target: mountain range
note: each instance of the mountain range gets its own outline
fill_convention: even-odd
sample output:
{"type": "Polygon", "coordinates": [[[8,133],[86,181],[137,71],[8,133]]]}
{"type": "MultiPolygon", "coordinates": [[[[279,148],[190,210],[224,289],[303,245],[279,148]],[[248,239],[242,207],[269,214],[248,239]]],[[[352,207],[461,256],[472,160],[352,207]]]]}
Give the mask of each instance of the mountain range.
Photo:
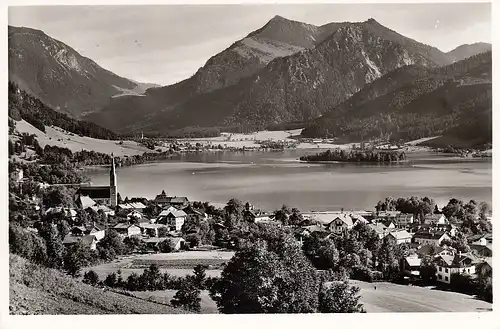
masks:
{"type": "Polygon", "coordinates": [[[460,77],[437,73],[440,67],[447,67],[468,57],[490,50],[491,44],[480,43],[460,46],[448,53],[408,38],[382,25],[373,19],[357,23],[343,22],[316,26],[276,16],[263,26],[209,59],[192,77],[170,86],[160,87],[143,85],[118,76],[100,67],[94,62],[80,55],[70,47],[35,30],[9,27],[9,76],[12,81],[56,110],[93,122],[120,134],[149,133],[162,133],[186,127],[264,127],[270,124],[293,122],[311,122],[304,133],[312,135],[325,132],[325,122],[341,113],[348,120],[351,110],[359,106],[361,100],[374,100],[392,102],[392,96],[401,98],[398,88],[418,89],[418,92],[409,91],[411,100],[444,86],[442,80],[467,78],[467,72],[460,77]],[[350,102],[356,105],[345,107],[350,102]]]}
{"type": "Polygon", "coordinates": [[[158,86],[154,84],[143,84],[119,76],[101,67],[90,59],[80,55],[77,51],[62,42],[48,36],[42,31],[24,27],[18,27],[8,26],[9,63],[9,80],[15,83],[22,89],[43,101],[47,105],[60,112],[77,118],[87,113],[99,110],[113,97],[128,94],[141,95],[147,88],[158,86]]]}

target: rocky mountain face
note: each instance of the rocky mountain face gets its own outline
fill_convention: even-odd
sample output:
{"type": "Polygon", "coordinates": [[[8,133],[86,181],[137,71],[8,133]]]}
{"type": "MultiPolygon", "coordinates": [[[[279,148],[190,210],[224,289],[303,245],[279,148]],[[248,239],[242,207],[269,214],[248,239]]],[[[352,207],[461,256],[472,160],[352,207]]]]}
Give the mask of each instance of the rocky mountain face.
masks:
{"type": "Polygon", "coordinates": [[[336,23],[318,27],[275,17],[266,25],[212,58],[191,78],[172,86],[152,89],[147,92],[145,97],[129,97],[111,101],[101,112],[90,115],[86,118],[116,131],[131,132],[140,130],[159,132],[187,126],[256,125],[313,119],[345,100],[369,83],[386,74],[405,65],[417,64],[423,67],[432,67],[449,64],[453,61],[439,50],[405,37],[381,25],[373,19],[359,23],[336,23]],[[121,117],[119,122],[114,121],[119,112],[121,117]]]}
{"type": "Polygon", "coordinates": [[[454,138],[454,142],[460,139],[467,140],[469,147],[491,143],[491,125],[492,63],[491,52],[485,52],[447,66],[432,68],[415,65],[403,67],[379,78],[366,86],[346,101],[331,109],[321,117],[313,121],[303,132],[304,137],[335,137],[348,141],[354,141],[383,138],[411,140],[436,135],[443,135],[454,138]]]}
{"type": "Polygon", "coordinates": [[[461,45],[446,54],[454,61],[459,61],[478,54],[490,51],[492,50],[492,45],[489,43],[477,42],[479,43],[461,45]]]}
{"type": "Polygon", "coordinates": [[[153,85],[144,85],[121,77],[101,67],[90,59],[82,56],[72,48],[65,44],[48,36],[41,31],[29,28],[9,26],[8,31],[9,59],[9,80],[17,84],[22,89],[28,92],[59,112],[75,117],[98,110],[106,104],[111,97],[127,94],[140,94],[153,85]]]}

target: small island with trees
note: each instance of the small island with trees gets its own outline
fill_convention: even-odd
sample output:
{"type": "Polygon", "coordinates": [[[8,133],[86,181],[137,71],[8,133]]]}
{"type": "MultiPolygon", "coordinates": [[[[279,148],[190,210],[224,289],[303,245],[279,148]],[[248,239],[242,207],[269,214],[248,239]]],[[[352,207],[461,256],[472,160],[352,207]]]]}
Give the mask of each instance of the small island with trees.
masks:
{"type": "Polygon", "coordinates": [[[402,151],[385,151],[363,150],[353,150],[349,151],[338,149],[334,149],[312,155],[308,155],[300,157],[300,161],[315,162],[372,162],[381,163],[406,161],[406,154],[402,151]]]}

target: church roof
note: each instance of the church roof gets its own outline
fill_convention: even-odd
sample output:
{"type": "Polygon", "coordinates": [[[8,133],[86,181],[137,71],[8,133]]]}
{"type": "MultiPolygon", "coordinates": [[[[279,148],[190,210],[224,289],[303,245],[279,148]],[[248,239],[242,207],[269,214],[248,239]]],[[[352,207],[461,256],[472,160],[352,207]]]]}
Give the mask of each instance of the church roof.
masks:
{"type": "Polygon", "coordinates": [[[82,195],[87,196],[91,198],[96,198],[100,199],[105,198],[110,198],[111,194],[110,193],[110,187],[108,186],[81,186],[78,192],[82,195]]]}

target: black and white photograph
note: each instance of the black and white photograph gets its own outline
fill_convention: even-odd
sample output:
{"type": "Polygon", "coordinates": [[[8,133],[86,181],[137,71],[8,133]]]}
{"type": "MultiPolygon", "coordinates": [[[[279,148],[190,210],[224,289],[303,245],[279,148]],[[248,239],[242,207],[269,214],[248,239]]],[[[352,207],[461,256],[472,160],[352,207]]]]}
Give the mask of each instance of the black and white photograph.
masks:
{"type": "Polygon", "coordinates": [[[8,158],[5,203],[8,274],[8,311],[9,316],[135,314],[188,315],[326,313],[462,313],[493,314],[493,139],[492,2],[395,3],[310,3],[75,5],[9,5],[5,30],[8,34],[8,81],[6,132],[8,158]]]}

